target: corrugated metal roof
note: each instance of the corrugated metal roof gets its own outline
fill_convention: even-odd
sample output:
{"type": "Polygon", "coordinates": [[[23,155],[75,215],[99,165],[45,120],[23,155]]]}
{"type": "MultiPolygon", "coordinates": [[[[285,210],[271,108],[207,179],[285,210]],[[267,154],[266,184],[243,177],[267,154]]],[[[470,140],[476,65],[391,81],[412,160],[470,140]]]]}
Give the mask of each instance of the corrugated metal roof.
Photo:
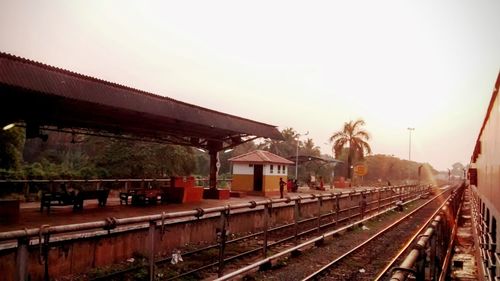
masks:
{"type": "Polygon", "coordinates": [[[281,140],[282,136],[275,126],[223,113],[161,96],[54,67],[0,52],[0,98],[4,101],[0,107],[0,120],[24,119],[36,119],[41,122],[46,122],[59,127],[71,127],[78,126],[86,128],[93,128],[124,133],[143,134],[153,137],[158,134],[194,137],[204,137],[212,139],[222,139],[243,134],[281,140]],[[32,102],[37,104],[27,105],[32,102]]]}
{"type": "Polygon", "coordinates": [[[294,164],[294,162],[287,160],[287,159],[267,151],[260,150],[256,150],[234,157],[230,158],[229,161],[236,163],[261,163],[282,164],[294,164]]]}

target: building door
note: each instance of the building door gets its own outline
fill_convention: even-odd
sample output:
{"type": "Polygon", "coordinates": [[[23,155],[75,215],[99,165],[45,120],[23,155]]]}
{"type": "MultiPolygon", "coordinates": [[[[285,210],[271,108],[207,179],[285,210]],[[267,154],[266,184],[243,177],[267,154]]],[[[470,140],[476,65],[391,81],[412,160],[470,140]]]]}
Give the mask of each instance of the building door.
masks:
{"type": "Polygon", "coordinates": [[[254,191],[262,191],[263,179],[263,165],[255,165],[254,163],[254,191]]]}

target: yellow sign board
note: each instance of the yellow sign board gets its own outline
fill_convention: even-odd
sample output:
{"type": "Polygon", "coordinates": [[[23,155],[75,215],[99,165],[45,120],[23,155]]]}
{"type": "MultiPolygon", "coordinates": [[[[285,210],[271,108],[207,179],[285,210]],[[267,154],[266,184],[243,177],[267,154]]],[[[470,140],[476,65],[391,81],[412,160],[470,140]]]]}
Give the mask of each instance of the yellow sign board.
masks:
{"type": "Polygon", "coordinates": [[[353,169],[354,173],[358,176],[363,176],[367,174],[368,170],[366,165],[362,164],[356,164],[353,169]]]}

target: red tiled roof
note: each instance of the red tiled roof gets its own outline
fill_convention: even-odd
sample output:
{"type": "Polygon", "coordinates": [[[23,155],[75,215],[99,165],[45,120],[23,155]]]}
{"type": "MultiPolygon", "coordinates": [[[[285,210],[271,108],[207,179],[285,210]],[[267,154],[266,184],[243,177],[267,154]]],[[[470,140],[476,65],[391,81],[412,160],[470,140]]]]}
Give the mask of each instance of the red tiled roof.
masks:
{"type": "Polygon", "coordinates": [[[263,163],[284,164],[294,164],[294,162],[287,160],[287,159],[267,151],[260,150],[257,150],[250,152],[234,157],[230,158],[229,161],[236,163],[263,163]]]}

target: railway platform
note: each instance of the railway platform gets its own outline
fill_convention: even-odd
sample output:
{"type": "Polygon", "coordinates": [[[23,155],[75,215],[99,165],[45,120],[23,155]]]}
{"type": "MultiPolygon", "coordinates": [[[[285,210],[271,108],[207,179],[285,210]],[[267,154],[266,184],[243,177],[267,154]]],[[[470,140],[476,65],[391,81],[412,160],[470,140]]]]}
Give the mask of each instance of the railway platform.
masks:
{"type": "MultiPolygon", "coordinates": [[[[70,206],[55,207],[50,214],[40,213],[37,205],[22,205],[21,218],[25,226],[21,228],[20,224],[10,225],[11,229],[0,232],[1,247],[0,252],[0,270],[7,272],[10,277],[17,275],[26,276],[39,280],[48,276],[72,276],[92,269],[119,265],[138,253],[150,268],[146,271],[153,273],[155,265],[170,261],[169,255],[173,251],[181,251],[185,255],[207,251],[211,254],[219,252],[218,259],[214,256],[193,259],[212,263],[204,267],[217,267],[221,275],[224,265],[233,259],[231,247],[252,244],[252,253],[267,255],[269,249],[290,240],[296,240],[307,233],[316,233],[321,229],[343,222],[351,222],[359,217],[358,209],[362,200],[367,200],[367,213],[377,213],[394,208],[395,201],[416,198],[428,190],[428,186],[405,185],[399,186],[317,191],[302,188],[296,193],[283,198],[245,197],[226,200],[204,200],[200,203],[155,205],[143,207],[120,205],[118,198],[110,200],[110,205],[103,208],[91,202],[80,212],[74,213],[70,206]]],[[[185,275],[190,273],[180,269],[177,274],[185,275]]]]}
{"type": "MultiPolygon", "coordinates": [[[[40,212],[40,202],[28,202],[20,204],[20,212],[18,221],[14,222],[6,222],[0,223],[0,232],[29,228],[39,227],[42,225],[50,225],[52,226],[87,222],[91,221],[100,220],[109,217],[124,218],[136,216],[142,216],[155,214],[163,212],[174,212],[190,210],[201,208],[208,208],[262,200],[266,198],[279,198],[279,196],[269,197],[255,196],[235,197],[225,200],[205,199],[200,202],[194,202],[179,204],[172,203],[141,206],[121,205],[119,196],[117,192],[112,192],[105,207],[100,207],[97,200],[89,200],[85,201],[85,207],[82,211],[74,212],[72,206],[52,206],[49,214],[40,212]]],[[[369,189],[371,187],[343,188],[328,188],[324,191],[310,189],[306,186],[300,186],[297,192],[288,192],[287,195],[292,197],[300,195],[313,194],[319,194],[335,192],[349,192],[353,190],[369,189]]]]}

